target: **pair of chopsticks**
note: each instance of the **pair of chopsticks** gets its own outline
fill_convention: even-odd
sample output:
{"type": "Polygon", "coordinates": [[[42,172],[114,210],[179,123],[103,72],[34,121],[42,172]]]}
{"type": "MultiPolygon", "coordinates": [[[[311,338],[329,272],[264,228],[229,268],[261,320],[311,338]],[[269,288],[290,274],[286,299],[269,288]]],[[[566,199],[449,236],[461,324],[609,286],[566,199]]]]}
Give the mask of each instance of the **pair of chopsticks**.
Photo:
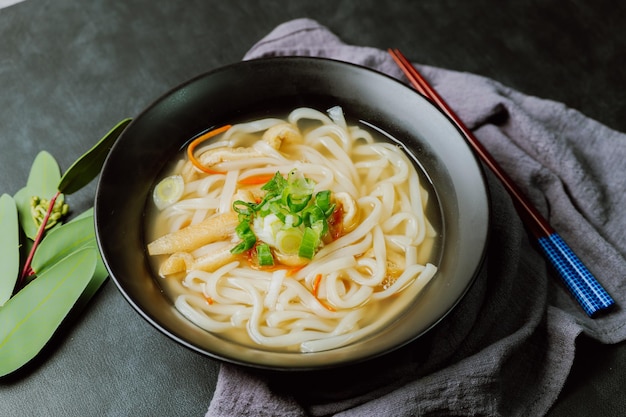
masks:
{"type": "Polygon", "coordinates": [[[468,143],[483,162],[490,168],[512,197],[520,217],[537,240],[544,254],[559,274],[566,286],[587,314],[592,317],[608,309],[616,303],[558,234],[525,196],[484,147],[429,83],[398,49],[389,49],[389,53],[417,91],[428,98],[454,122],[463,134],[468,143]]]}

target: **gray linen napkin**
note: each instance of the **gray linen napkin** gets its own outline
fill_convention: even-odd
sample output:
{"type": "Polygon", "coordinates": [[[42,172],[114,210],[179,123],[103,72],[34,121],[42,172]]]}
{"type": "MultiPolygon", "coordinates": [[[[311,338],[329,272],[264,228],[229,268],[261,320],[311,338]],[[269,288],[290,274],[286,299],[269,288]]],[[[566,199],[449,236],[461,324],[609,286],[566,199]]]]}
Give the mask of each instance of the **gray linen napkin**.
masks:
{"type": "MultiPolygon", "coordinates": [[[[543,416],[556,399],[573,363],[576,339],[581,333],[604,343],[616,343],[626,338],[626,287],[622,276],[626,268],[626,210],[626,136],[607,127],[562,104],[524,95],[484,77],[419,65],[421,71],[473,131],[608,290],[619,305],[613,312],[595,319],[588,318],[565,289],[526,234],[504,189],[487,173],[492,200],[493,216],[487,260],[474,286],[452,314],[422,339],[385,357],[346,369],[302,375],[268,375],[222,364],[216,390],[205,416],[299,416],[303,415],[378,416],[474,415],[543,416]]],[[[387,53],[378,49],[347,45],[321,25],[307,18],[283,23],[253,47],[244,59],[281,55],[306,55],[327,57],[368,66],[406,81],[387,53]]]]}

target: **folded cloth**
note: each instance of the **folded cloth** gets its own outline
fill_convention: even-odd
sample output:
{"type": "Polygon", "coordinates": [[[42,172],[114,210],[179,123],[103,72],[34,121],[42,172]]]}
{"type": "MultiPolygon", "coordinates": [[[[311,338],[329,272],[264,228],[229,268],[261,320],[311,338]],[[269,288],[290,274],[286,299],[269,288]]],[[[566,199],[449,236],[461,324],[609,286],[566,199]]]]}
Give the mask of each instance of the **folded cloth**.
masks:
{"type": "MultiPolygon", "coordinates": [[[[543,416],[555,401],[573,364],[576,339],[581,333],[604,343],[624,341],[626,333],[626,287],[622,279],[626,266],[626,210],[626,136],[603,125],[562,104],[525,95],[492,80],[475,75],[418,65],[421,71],[608,290],[618,304],[612,312],[594,319],[588,318],[543,259],[525,231],[506,192],[488,171],[487,176],[492,202],[492,225],[486,262],[470,291],[454,311],[428,334],[400,350],[370,362],[340,370],[291,375],[269,375],[225,364],[221,366],[216,389],[205,416],[280,416],[329,415],[352,416],[376,415],[411,416],[441,415],[472,416],[478,415],[543,416]]],[[[243,59],[272,56],[303,55],[326,57],[364,65],[406,81],[387,53],[374,48],[347,45],[319,23],[309,19],[299,19],[282,24],[254,46],[243,59]]]]}

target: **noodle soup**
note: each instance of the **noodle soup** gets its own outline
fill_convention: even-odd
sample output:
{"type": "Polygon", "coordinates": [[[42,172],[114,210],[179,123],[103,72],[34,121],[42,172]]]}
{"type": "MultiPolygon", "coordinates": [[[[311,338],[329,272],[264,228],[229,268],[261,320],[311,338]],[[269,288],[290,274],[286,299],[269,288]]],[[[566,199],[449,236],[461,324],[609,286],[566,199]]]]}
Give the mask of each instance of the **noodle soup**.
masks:
{"type": "Polygon", "coordinates": [[[349,124],[339,106],[324,112],[309,108],[297,108],[283,118],[264,118],[215,129],[194,139],[157,181],[148,209],[146,239],[152,267],[162,286],[181,314],[198,326],[221,337],[255,348],[288,352],[317,352],[341,347],[368,336],[400,316],[436,274],[441,250],[441,213],[431,183],[403,149],[376,130],[363,124],[349,124]]]}

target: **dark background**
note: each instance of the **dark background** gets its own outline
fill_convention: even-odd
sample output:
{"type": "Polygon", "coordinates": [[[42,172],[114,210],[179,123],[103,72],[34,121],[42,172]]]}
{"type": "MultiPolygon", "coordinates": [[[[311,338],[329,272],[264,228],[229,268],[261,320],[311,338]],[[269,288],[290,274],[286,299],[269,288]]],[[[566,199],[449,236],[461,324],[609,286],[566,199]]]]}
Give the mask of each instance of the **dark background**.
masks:
{"type": "MultiPolygon", "coordinates": [[[[560,101],[617,130],[626,131],[625,57],[626,43],[626,7],[623,2],[602,0],[546,1],[447,0],[399,1],[364,0],[314,1],[272,0],[268,1],[74,0],[28,0],[0,11],[0,193],[13,194],[26,183],[29,167],[38,151],[45,149],[53,154],[64,170],[120,119],[134,116],[165,91],[202,72],[240,60],[247,50],[280,23],[302,17],[316,19],[348,43],[382,48],[397,47],[414,62],[485,75],[527,94],[560,101]]],[[[204,415],[214,388],[218,364],[188,351],[165,338],[140,319],[125,302],[110,281],[81,315],[68,325],[35,362],[0,383],[0,416],[19,415],[204,415]]],[[[626,411],[626,400],[621,389],[626,383],[626,345],[604,346],[580,338],[576,362],[566,386],[550,416],[623,415],[626,411]]],[[[70,203],[76,212],[91,206],[95,183],[70,198],[70,203]]]]}

